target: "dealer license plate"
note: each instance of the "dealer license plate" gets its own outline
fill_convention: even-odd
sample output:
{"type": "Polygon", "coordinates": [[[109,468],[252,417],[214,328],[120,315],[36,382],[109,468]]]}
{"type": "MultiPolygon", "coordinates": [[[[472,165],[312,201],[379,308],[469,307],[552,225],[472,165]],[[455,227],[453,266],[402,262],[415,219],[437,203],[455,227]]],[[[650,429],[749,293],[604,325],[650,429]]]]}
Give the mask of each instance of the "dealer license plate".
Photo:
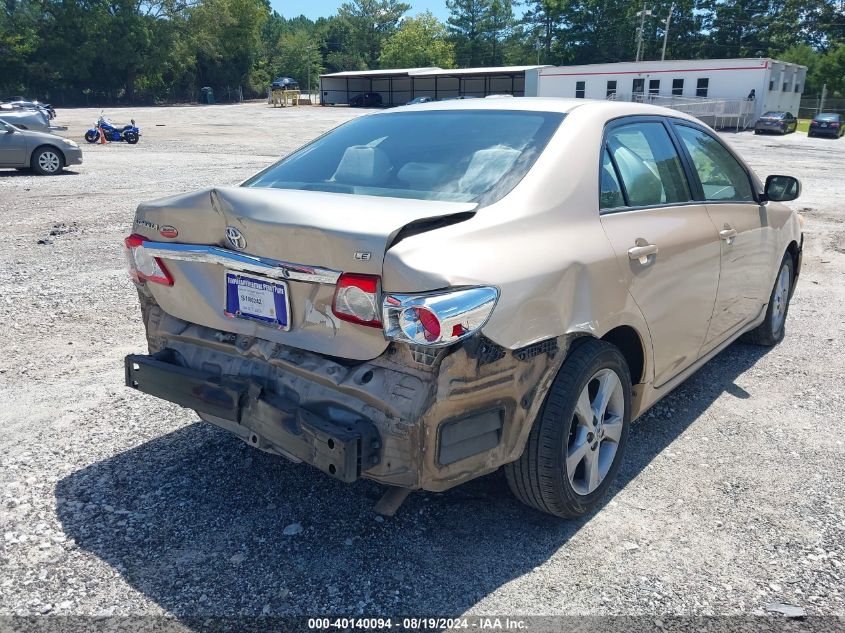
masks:
{"type": "Polygon", "coordinates": [[[226,305],[225,314],[230,317],[254,320],[286,330],[290,330],[288,286],[285,282],[254,276],[247,276],[227,271],[226,276],[226,305]]]}

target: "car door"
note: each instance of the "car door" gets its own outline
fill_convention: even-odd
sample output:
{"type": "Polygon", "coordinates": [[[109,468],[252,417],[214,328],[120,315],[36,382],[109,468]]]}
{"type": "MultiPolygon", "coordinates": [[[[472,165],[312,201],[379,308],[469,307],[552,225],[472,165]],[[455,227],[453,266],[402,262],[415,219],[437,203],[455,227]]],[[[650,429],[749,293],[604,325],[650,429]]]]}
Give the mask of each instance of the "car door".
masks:
{"type": "Polygon", "coordinates": [[[4,122],[0,121],[0,166],[13,167],[26,165],[26,157],[27,143],[25,134],[16,129],[12,126],[4,122]]]}
{"type": "Polygon", "coordinates": [[[659,387],[698,359],[701,346],[705,340],[718,286],[720,254],[718,233],[704,204],[694,201],[678,150],[671,136],[668,123],[662,117],[633,117],[616,120],[606,129],[600,172],[600,202],[601,222],[614,250],[620,270],[647,323],[653,344],[654,385],[659,387]]]}
{"type": "Polygon", "coordinates": [[[677,122],[675,128],[683,150],[693,168],[692,185],[696,196],[706,201],[708,211],[719,232],[721,248],[721,273],[714,311],[704,348],[705,352],[717,345],[760,314],[770,294],[769,281],[771,276],[776,238],[773,230],[768,226],[766,206],[756,201],[751,177],[746,168],[712,132],[690,123],[677,122]]]}

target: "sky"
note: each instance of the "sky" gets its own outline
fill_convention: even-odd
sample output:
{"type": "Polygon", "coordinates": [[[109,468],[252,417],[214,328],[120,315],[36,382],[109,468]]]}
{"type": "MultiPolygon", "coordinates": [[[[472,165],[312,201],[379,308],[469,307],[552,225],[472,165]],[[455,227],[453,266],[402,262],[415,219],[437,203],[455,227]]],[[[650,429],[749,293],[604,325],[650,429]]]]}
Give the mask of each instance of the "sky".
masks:
{"type": "MultiPolygon", "coordinates": [[[[342,0],[271,0],[272,8],[285,18],[291,18],[303,15],[311,19],[315,19],[319,17],[326,17],[336,14],[342,0]]],[[[449,14],[445,0],[404,0],[413,7],[406,15],[414,15],[429,10],[440,20],[445,21],[449,14]]]]}

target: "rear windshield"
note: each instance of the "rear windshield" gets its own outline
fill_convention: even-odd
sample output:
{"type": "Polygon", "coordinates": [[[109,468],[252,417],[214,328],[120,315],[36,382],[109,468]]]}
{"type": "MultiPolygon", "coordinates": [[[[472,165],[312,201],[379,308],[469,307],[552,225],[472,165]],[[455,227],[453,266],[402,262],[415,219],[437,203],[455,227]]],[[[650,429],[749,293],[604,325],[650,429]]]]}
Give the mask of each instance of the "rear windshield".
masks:
{"type": "Polygon", "coordinates": [[[761,116],[764,118],[783,118],[785,113],[781,112],[767,112],[761,116]]]}
{"type": "Polygon", "coordinates": [[[333,130],[245,182],[243,186],[321,191],[418,199],[491,202],[503,196],[515,186],[533,164],[565,116],[561,113],[521,111],[450,110],[380,114],[360,117],[333,130]]]}
{"type": "Polygon", "coordinates": [[[827,114],[820,114],[813,118],[818,121],[840,121],[840,115],[833,113],[829,113],[827,114]]]}

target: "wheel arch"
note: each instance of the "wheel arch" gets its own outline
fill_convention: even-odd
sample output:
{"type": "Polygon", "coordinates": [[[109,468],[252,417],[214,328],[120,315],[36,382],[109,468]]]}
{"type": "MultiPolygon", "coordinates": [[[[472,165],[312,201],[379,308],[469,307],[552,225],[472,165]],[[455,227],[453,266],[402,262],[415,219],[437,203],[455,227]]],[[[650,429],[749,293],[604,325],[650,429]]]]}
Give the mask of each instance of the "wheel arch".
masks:
{"type": "Polygon", "coordinates": [[[567,356],[585,342],[589,340],[602,340],[615,346],[623,356],[628,366],[631,376],[632,386],[646,381],[646,374],[647,360],[645,343],[637,330],[629,325],[618,325],[599,337],[588,334],[579,335],[571,342],[567,356]]]}
{"type": "Polygon", "coordinates": [[[787,247],[786,251],[791,257],[793,264],[793,277],[789,295],[792,296],[796,286],[800,271],[800,249],[796,240],[791,240],[787,247]]]}
{"type": "Polygon", "coordinates": [[[63,151],[57,146],[51,143],[41,143],[32,149],[29,155],[31,161],[33,156],[40,150],[45,148],[49,148],[56,151],[59,155],[62,161],[62,165],[65,166],[67,165],[67,160],[65,155],[63,151]]]}

